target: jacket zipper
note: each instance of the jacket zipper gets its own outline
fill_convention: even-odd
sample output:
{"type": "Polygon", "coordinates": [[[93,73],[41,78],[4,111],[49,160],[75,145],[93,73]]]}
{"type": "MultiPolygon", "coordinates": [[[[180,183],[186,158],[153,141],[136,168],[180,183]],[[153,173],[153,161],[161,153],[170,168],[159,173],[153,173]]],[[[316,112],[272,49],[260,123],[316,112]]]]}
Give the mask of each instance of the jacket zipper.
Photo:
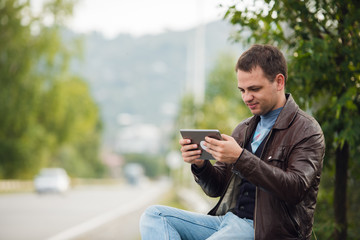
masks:
{"type": "MultiPolygon", "coordinates": [[[[257,203],[257,197],[258,187],[256,187],[255,196],[255,204],[254,213],[253,222],[254,234],[254,238],[255,240],[256,224],[256,219],[257,203]]],[[[247,136],[247,134],[249,126],[248,126],[245,131],[244,139],[242,148],[244,149],[247,136]]]]}
{"type": "Polygon", "coordinates": [[[256,234],[256,219],[257,205],[257,201],[258,187],[256,187],[255,198],[255,204],[254,215],[253,219],[254,219],[253,223],[254,231],[254,240],[256,239],[255,232],[256,234]]]}
{"type": "MultiPolygon", "coordinates": [[[[254,216],[254,220],[253,224],[254,228],[254,239],[256,239],[256,221],[257,205],[257,199],[258,191],[258,187],[256,187],[255,198],[255,203],[254,216]]],[[[261,159],[263,155],[265,149],[269,139],[270,139],[271,133],[272,135],[273,130],[271,129],[269,133],[261,153],[260,158],[261,159]]]]}

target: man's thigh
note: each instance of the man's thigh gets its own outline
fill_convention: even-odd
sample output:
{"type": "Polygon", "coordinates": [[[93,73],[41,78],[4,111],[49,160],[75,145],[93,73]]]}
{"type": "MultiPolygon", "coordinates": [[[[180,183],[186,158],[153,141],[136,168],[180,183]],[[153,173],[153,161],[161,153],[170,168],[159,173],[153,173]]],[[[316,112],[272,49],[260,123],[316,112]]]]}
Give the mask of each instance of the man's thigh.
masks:
{"type": "Polygon", "coordinates": [[[254,239],[254,235],[253,220],[245,219],[237,217],[237,216],[230,212],[228,212],[224,217],[222,222],[217,232],[216,232],[210,237],[206,239],[209,240],[215,240],[219,239],[226,240],[252,240],[254,239]]]}
{"type": "Polygon", "coordinates": [[[157,205],[151,207],[146,211],[150,211],[154,214],[158,215],[166,220],[166,224],[170,227],[174,229],[181,237],[181,239],[194,240],[205,239],[215,233],[219,228],[223,218],[223,216],[212,216],[204,214],[196,213],[179,209],[166,206],[161,206],[157,205]]]}

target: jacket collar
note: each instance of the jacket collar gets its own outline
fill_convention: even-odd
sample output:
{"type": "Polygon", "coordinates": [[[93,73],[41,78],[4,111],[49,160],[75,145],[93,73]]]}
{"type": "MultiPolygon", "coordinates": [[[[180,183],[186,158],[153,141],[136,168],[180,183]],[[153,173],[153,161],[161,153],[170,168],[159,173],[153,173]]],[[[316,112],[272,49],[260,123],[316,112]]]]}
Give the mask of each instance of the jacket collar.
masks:
{"type": "MultiPolygon", "coordinates": [[[[295,101],[290,93],[287,93],[286,96],[287,101],[286,102],[275,123],[273,127],[275,129],[285,129],[289,127],[295,117],[297,112],[299,108],[295,101]]],[[[256,125],[260,119],[260,117],[255,115],[247,120],[245,123],[247,125],[253,126],[252,125],[256,126],[256,125]]]]}
{"type": "Polygon", "coordinates": [[[273,128],[276,129],[285,129],[289,127],[293,121],[298,111],[299,107],[296,103],[291,94],[285,94],[287,100],[284,106],[284,107],[280,113],[276,122],[275,123],[273,128]]]}

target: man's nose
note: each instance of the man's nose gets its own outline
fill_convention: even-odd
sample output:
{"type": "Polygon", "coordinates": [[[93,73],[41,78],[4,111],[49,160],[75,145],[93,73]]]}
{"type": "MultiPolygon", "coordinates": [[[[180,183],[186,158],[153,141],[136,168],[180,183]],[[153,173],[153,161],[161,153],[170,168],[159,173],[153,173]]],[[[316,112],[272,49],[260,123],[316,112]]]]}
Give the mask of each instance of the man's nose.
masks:
{"type": "Polygon", "coordinates": [[[253,95],[252,94],[248,92],[244,92],[242,95],[243,100],[245,103],[250,102],[252,101],[253,97],[253,95]]]}

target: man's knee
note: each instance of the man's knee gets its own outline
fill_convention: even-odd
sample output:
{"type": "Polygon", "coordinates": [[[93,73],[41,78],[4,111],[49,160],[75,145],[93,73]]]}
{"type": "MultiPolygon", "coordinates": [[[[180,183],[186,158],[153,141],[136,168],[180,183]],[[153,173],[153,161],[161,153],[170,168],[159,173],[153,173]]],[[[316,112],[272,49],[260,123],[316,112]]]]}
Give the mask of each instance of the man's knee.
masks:
{"type": "Polygon", "coordinates": [[[160,216],[161,214],[161,208],[164,206],[157,205],[154,205],[147,207],[145,211],[143,212],[142,216],[160,216]]]}
{"type": "Polygon", "coordinates": [[[162,206],[157,205],[154,205],[147,207],[145,211],[142,214],[140,218],[140,227],[144,226],[145,225],[151,224],[151,221],[155,218],[160,217],[161,213],[161,208],[162,206]]]}

